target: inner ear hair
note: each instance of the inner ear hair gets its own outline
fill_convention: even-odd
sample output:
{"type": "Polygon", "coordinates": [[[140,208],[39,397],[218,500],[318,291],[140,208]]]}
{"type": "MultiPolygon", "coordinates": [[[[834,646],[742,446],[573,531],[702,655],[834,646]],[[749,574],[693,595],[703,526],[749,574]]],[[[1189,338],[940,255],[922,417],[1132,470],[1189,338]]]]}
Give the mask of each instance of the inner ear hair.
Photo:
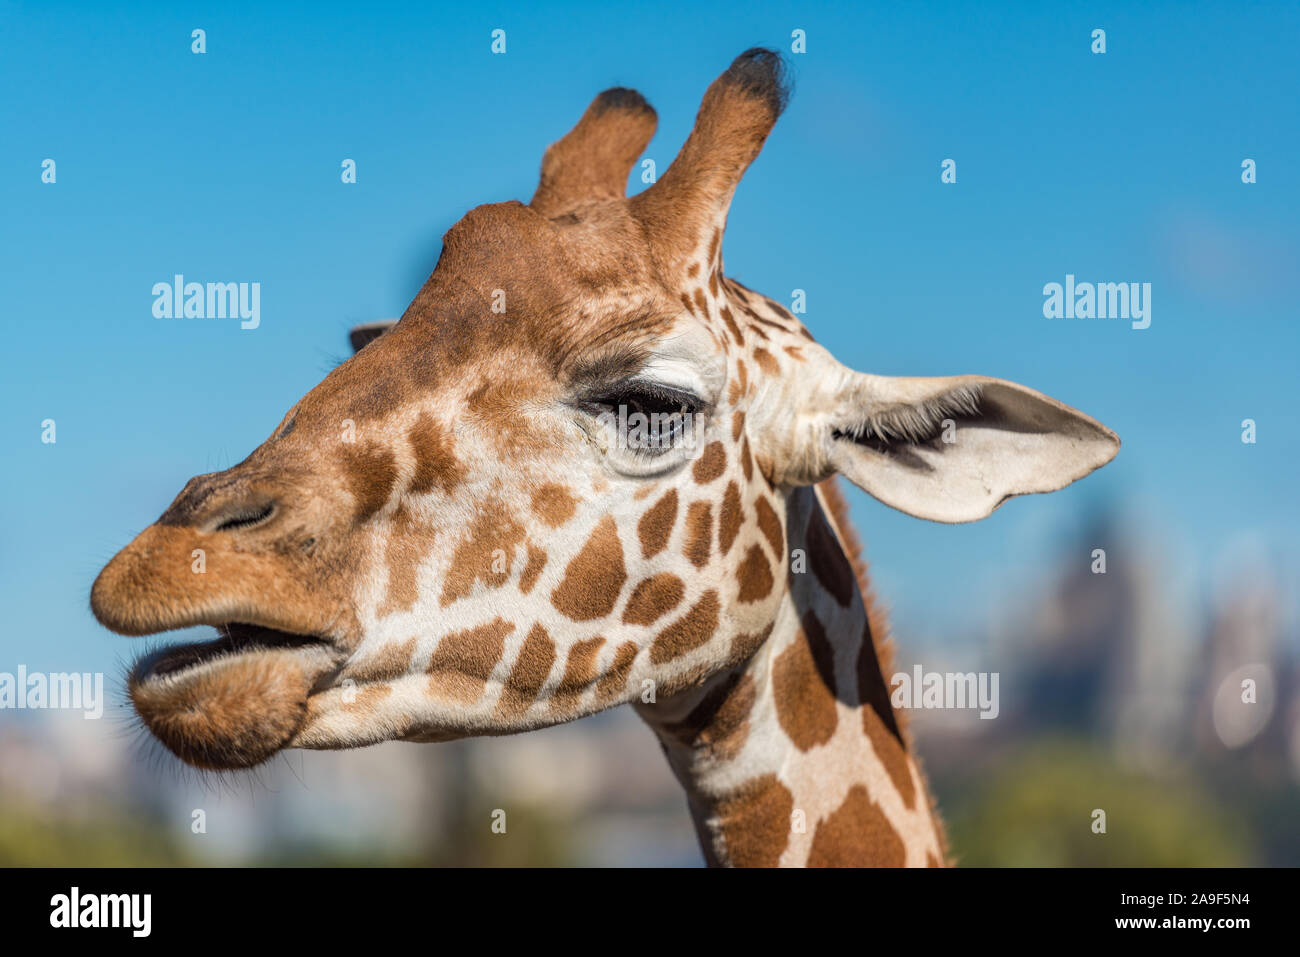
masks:
{"type": "Polygon", "coordinates": [[[918,403],[897,403],[873,409],[862,419],[834,427],[832,437],[837,440],[848,440],[883,453],[896,446],[929,442],[940,436],[945,419],[959,419],[979,415],[981,387],[978,383],[955,387],[932,398],[918,403]]]}

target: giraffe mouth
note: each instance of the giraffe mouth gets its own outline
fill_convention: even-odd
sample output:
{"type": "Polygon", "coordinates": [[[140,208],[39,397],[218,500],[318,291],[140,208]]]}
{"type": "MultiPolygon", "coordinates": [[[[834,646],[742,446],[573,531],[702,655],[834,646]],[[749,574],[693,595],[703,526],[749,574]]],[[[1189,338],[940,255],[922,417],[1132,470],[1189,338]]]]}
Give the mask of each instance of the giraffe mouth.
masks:
{"type": "Polygon", "coordinates": [[[219,625],[217,639],[165,648],[139,658],[128,675],[127,686],[132,703],[148,730],[181,760],[201,769],[229,770],[257,766],[288,745],[306,719],[309,697],[320,681],[336,671],[343,656],[328,638],[242,623],[219,625]]]}
{"type": "Polygon", "coordinates": [[[138,660],[133,670],[135,680],[157,680],[178,674],[194,667],[228,657],[271,650],[329,646],[329,640],[318,636],[293,633],[269,627],[233,622],[216,626],[218,637],[212,640],[168,647],[145,656],[138,660]]]}

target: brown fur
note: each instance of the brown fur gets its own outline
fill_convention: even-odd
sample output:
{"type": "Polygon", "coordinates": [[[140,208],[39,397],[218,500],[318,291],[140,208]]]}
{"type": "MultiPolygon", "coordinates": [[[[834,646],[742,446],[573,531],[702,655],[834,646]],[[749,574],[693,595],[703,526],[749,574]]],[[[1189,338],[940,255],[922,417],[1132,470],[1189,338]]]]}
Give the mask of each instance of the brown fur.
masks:
{"type": "Polygon", "coordinates": [[[445,579],[439,601],[445,607],[469,595],[475,583],[480,582],[489,587],[501,587],[509,578],[509,569],[513,567],[517,548],[524,542],[525,530],[501,502],[493,500],[484,504],[467,533],[455,550],[445,579]],[[505,563],[498,563],[503,552],[505,563]]]}
{"type": "Polygon", "coordinates": [[[533,703],[546,680],[556,659],[556,649],[545,628],[536,623],[529,632],[504,685],[502,696],[497,706],[497,714],[511,717],[521,714],[533,703]]]}
{"type": "Polygon", "coordinates": [[[636,625],[650,625],[678,606],[685,594],[685,585],[679,577],[671,573],[664,572],[657,574],[638,583],[629,598],[622,617],[622,623],[636,625]]]}
{"type": "Polygon", "coordinates": [[[633,641],[626,641],[618,647],[608,671],[597,683],[597,700],[602,703],[608,703],[618,698],[625,689],[629,672],[639,651],[638,645],[633,641]]]}
{"type": "Polygon", "coordinates": [[[703,501],[691,502],[688,508],[686,523],[686,537],[683,547],[683,554],[697,567],[703,567],[708,563],[711,553],[713,524],[711,503],[703,501]]]}
{"type": "Polygon", "coordinates": [[[720,608],[716,593],[711,590],[704,593],[686,614],[659,633],[651,647],[651,661],[657,664],[677,658],[706,643],[713,635],[718,627],[720,608]]]}
{"type": "Polygon", "coordinates": [[[859,867],[869,861],[872,866],[901,867],[905,862],[904,844],[877,804],[871,801],[865,786],[853,785],[840,808],[818,823],[808,861],[809,867],[859,867]]]}
{"type": "Polygon", "coordinates": [[[487,624],[446,635],[439,643],[434,652],[427,670],[429,675],[429,693],[436,697],[468,704],[475,702],[483,693],[487,679],[504,652],[504,642],[507,635],[514,631],[515,625],[498,617],[487,624]]]}
{"type": "Polygon", "coordinates": [[[739,867],[776,867],[789,841],[791,816],[794,809],[793,794],[774,776],[770,774],[747,782],[717,803],[718,828],[728,864],[739,867]]]}
{"type": "Polygon", "coordinates": [[[773,693],[779,722],[791,741],[803,752],[829,742],[837,727],[836,695],[834,681],[834,651],[820,623],[812,612],[804,613],[801,627],[794,641],[774,660],[772,673],[773,693]]]}
{"type": "Polygon", "coordinates": [[[727,484],[723,499],[719,519],[718,535],[719,549],[723,556],[727,555],[741,528],[743,520],[743,513],[740,494],[736,482],[732,481],[727,484]]]}
{"type": "Polygon", "coordinates": [[[678,496],[675,489],[670,489],[640,519],[638,525],[638,535],[641,543],[643,557],[648,559],[653,557],[665,548],[671,535],[678,508],[678,496]]]}
{"type": "Polygon", "coordinates": [[[575,621],[587,621],[605,617],[613,610],[627,578],[622,549],[615,521],[607,515],[599,522],[581,551],[568,564],[564,578],[552,595],[552,604],[563,614],[575,621]]]}
{"type": "Polygon", "coordinates": [[[606,638],[596,637],[591,639],[577,642],[571,647],[563,676],[556,689],[550,703],[552,712],[566,713],[574,710],[580,696],[597,678],[597,657],[606,638]]]}
{"type": "Polygon", "coordinates": [[[758,546],[750,546],[739,566],[736,575],[739,586],[738,598],[741,603],[754,603],[764,598],[771,592],[774,582],[769,561],[758,546]]]}

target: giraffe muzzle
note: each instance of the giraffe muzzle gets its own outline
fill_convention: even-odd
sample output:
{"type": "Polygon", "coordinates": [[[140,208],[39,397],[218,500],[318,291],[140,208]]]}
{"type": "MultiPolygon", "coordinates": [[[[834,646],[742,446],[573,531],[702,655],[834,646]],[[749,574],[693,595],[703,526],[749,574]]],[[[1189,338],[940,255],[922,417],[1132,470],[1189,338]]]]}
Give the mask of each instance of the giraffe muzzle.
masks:
{"type": "Polygon", "coordinates": [[[108,563],[92,587],[91,608],[101,623],[124,635],[147,635],[198,625],[211,625],[218,630],[213,640],[169,646],[139,657],[127,675],[127,689],[134,707],[148,730],[181,760],[201,769],[239,769],[262,763],[290,743],[306,718],[309,698],[318,685],[325,686],[347,658],[347,639],[338,631],[338,622],[347,618],[333,602],[312,601],[310,575],[285,573],[275,554],[251,551],[229,534],[158,524],[149,527],[108,563]]]}

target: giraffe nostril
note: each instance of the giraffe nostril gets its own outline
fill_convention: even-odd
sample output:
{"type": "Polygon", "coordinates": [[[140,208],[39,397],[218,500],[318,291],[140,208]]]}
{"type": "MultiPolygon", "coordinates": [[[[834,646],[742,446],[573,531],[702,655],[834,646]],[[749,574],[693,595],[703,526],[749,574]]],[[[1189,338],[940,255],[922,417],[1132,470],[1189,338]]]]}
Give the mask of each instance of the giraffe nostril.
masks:
{"type": "Polygon", "coordinates": [[[232,531],[248,528],[262,523],[269,519],[275,510],[275,502],[267,502],[259,505],[245,505],[232,510],[214,527],[212,531],[232,531]]]}

